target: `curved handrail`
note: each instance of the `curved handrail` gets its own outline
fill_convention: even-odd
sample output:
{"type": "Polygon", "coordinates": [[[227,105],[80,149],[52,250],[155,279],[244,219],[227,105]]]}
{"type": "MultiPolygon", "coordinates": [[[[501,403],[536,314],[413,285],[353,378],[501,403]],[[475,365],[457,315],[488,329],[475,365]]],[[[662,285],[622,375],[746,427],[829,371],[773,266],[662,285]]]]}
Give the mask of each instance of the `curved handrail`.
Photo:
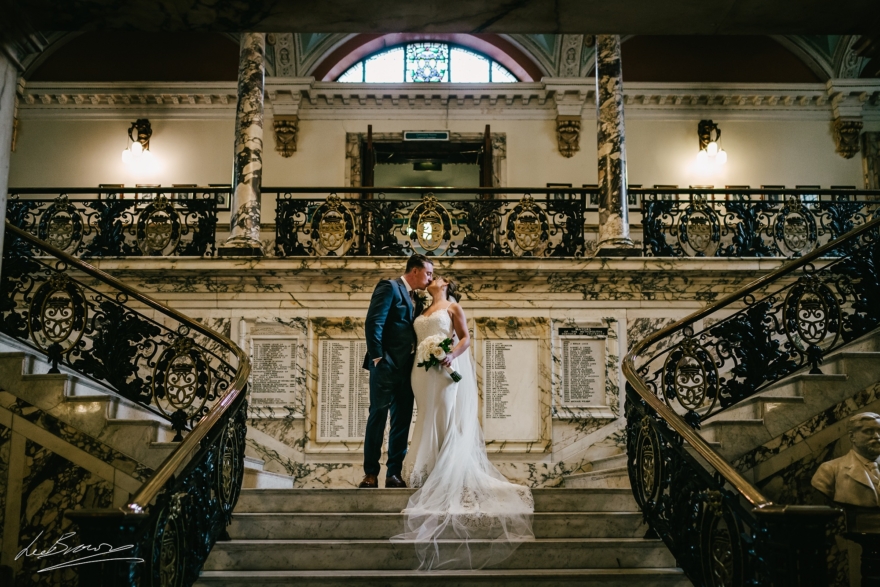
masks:
{"type": "Polygon", "coordinates": [[[709,445],[685,420],[671,409],[651,392],[637,373],[634,362],[642,350],[675,332],[680,330],[779,279],[824,256],[830,251],[840,247],[841,243],[854,239],[880,226],[880,219],[875,219],[834,240],[754,281],[743,288],[649,336],[634,346],[623,359],[622,370],[627,381],[645,402],[660,415],[667,424],[687,441],[699,455],[709,463],[724,479],[757,508],[766,508],[774,504],[744,478],[731,464],[714,450],[709,445]]]}
{"type": "Polygon", "coordinates": [[[226,393],[197,424],[134,495],[130,503],[120,509],[125,513],[141,513],[156,497],[164,486],[186,462],[190,454],[196,451],[201,441],[235,401],[245,387],[250,374],[250,360],[247,354],[230,339],[206,327],[189,317],[166,306],[84,261],[70,255],[18,228],[7,220],[5,224],[6,230],[41,250],[92,277],[123,292],[131,298],[184,324],[191,329],[221,344],[228,350],[235,354],[238,364],[236,375],[226,393]]]}

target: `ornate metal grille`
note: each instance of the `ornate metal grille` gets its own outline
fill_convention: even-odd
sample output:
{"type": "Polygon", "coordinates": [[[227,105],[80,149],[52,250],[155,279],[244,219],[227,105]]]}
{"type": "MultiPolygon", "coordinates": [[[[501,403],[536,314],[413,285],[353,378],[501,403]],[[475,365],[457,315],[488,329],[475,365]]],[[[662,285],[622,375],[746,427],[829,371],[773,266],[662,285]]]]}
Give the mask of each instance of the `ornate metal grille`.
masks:
{"type": "Polygon", "coordinates": [[[216,188],[184,188],[172,189],[152,188],[98,189],[68,189],[50,196],[45,189],[27,189],[11,190],[6,214],[9,221],[64,252],[83,258],[118,256],[201,256],[214,254],[218,199],[228,202],[230,191],[216,188]]]}
{"type": "Polygon", "coordinates": [[[880,215],[880,191],[827,190],[708,190],[638,189],[630,192],[642,196],[643,251],[646,256],[686,257],[800,257],[880,215]]]}
{"type": "Polygon", "coordinates": [[[194,584],[215,541],[224,535],[241,488],[246,430],[246,383],[250,368],[247,356],[226,338],[156,302],[7,222],[0,296],[0,330],[47,355],[55,372],[60,364],[167,419],[178,433],[174,440],[183,443],[148,480],[125,508],[92,511],[80,510],[66,514],[77,524],[83,543],[133,545],[124,558],[78,567],[79,583],[100,586],[188,586],[194,584]],[[129,306],[133,300],[152,308],[163,319],[162,324],[129,306]]]}
{"type": "Polygon", "coordinates": [[[562,189],[542,190],[515,190],[491,199],[474,195],[464,195],[462,190],[427,191],[402,188],[381,193],[368,193],[369,188],[361,188],[344,198],[335,193],[326,196],[310,193],[305,189],[279,191],[276,202],[276,256],[409,255],[416,252],[431,256],[578,257],[592,254],[594,242],[585,238],[585,210],[590,190],[562,189]]]}

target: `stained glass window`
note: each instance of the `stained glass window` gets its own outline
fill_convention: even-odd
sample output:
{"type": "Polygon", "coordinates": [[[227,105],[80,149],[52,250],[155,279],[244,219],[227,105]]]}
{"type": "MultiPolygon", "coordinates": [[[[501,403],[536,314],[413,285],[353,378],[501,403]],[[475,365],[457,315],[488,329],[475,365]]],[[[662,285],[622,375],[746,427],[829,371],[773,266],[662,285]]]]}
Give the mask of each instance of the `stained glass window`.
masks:
{"type": "Polygon", "coordinates": [[[431,82],[476,83],[509,83],[519,81],[512,73],[494,60],[468,49],[454,46],[441,42],[415,42],[385,50],[356,63],[336,79],[341,82],[362,83],[414,83],[431,82]]]}
{"type": "Polygon", "coordinates": [[[449,46],[444,43],[421,42],[406,45],[406,63],[405,82],[449,82],[449,46]]]}

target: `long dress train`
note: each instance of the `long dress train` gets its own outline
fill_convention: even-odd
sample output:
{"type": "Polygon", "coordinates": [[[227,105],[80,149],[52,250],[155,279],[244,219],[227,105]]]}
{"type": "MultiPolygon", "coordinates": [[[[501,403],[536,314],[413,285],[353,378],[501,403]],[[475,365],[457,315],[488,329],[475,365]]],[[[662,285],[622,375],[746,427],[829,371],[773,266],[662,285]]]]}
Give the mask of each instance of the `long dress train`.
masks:
{"type": "MultiPolygon", "coordinates": [[[[411,445],[403,466],[404,479],[417,490],[410,498],[404,513],[405,533],[392,537],[391,541],[413,541],[415,545],[421,569],[475,569],[495,564],[508,557],[521,542],[534,539],[532,528],[534,502],[529,488],[511,483],[489,462],[478,417],[478,400],[475,369],[468,352],[453,360],[453,368],[464,377],[458,384],[444,371],[434,366],[427,370],[413,366],[412,385],[417,407],[417,417],[411,445]]],[[[414,326],[420,343],[429,336],[440,333],[454,339],[453,321],[446,310],[416,318],[414,326]]]]}

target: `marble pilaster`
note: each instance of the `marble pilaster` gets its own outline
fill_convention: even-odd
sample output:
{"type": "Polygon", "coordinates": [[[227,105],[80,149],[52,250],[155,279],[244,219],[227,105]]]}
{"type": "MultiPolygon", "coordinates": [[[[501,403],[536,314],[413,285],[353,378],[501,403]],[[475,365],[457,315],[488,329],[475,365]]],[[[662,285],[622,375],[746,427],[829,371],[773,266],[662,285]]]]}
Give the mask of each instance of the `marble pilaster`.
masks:
{"type": "Polygon", "coordinates": [[[240,53],[233,175],[233,189],[230,220],[230,236],[220,250],[221,256],[262,256],[263,248],[260,239],[261,212],[260,199],[261,193],[265,68],[264,62],[265,46],[265,33],[243,33],[240,42],[240,53]]]}
{"type": "Polygon", "coordinates": [[[2,258],[3,239],[5,223],[9,170],[14,124],[15,95],[17,83],[17,68],[7,56],[0,52],[0,258],[2,258]]]}
{"type": "Polygon", "coordinates": [[[600,188],[598,249],[597,256],[630,256],[639,254],[630,237],[627,201],[627,180],[623,96],[620,39],[619,35],[596,35],[596,86],[598,162],[598,183],[600,188]]]}

